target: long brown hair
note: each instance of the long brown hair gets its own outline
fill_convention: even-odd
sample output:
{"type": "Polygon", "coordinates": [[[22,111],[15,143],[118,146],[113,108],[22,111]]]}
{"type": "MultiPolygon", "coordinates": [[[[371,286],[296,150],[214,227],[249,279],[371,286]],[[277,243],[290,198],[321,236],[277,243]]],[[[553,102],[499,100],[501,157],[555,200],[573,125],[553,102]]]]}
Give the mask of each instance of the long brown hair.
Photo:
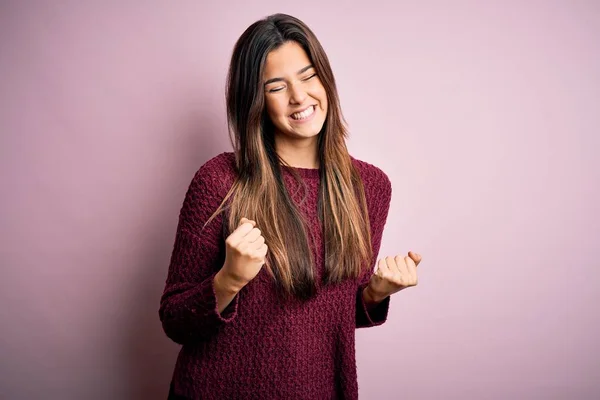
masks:
{"type": "MultiPolygon", "coordinates": [[[[325,252],[324,284],[334,284],[351,277],[357,278],[364,268],[369,266],[372,256],[370,229],[363,184],[348,152],[345,141],[348,135],[347,124],[342,114],[335,81],[326,53],[312,31],[300,19],[284,14],[274,14],[252,24],[240,37],[234,47],[227,79],[226,97],[229,132],[235,155],[237,178],[226,197],[207,223],[220,212],[228,210],[225,227],[229,233],[236,229],[241,218],[245,217],[256,221],[269,248],[265,266],[284,292],[306,300],[316,293],[316,286],[312,254],[309,247],[308,228],[301,214],[295,206],[283,182],[280,164],[284,163],[275,150],[273,125],[266,111],[262,80],[267,54],[287,42],[294,41],[301,45],[309,57],[325,89],[329,106],[325,122],[318,136],[320,179],[318,210],[322,224],[325,252]]],[[[294,173],[295,178],[302,183],[301,178],[294,173]]]]}

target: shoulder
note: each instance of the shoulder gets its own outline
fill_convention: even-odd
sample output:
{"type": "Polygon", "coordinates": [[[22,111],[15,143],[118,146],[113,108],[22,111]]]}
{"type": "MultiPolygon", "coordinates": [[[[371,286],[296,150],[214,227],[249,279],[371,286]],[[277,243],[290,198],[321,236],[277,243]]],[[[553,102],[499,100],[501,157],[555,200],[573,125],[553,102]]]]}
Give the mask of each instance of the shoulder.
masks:
{"type": "Polygon", "coordinates": [[[366,191],[385,192],[391,192],[391,182],[387,174],[380,168],[372,164],[350,156],[354,166],[358,171],[366,191]]]}
{"type": "Polygon", "coordinates": [[[351,156],[351,159],[361,178],[363,184],[366,202],[372,226],[377,226],[384,223],[387,218],[388,211],[390,207],[392,194],[392,187],[391,182],[387,174],[380,168],[372,164],[355,158],[351,156]]]}
{"type": "Polygon", "coordinates": [[[210,159],[200,166],[195,173],[190,183],[185,196],[184,207],[196,210],[201,208],[212,211],[217,208],[233,185],[237,176],[236,171],[234,153],[228,152],[224,152],[210,159]]]}
{"type": "MultiPolygon", "coordinates": [[[[207,161],[198,168],[191,181],[187,190],[180,213],[180,222],[181,228],[193,233],[198,234],[204,229],[203,225],[207,222],[213,213],[217,210],[233,184],[236,176],[235,171],[235,159],[232,153],[221,153],[207,161]]],[[[220,223],[214,223],[212,229],[219,229],[220,223]]],[[[220,221],[218,218],[214,221],[220,221]]]]}
{"type": "Polygon", "coordinates": [[[235,176],[236,167],[235,166],[235,156],[233,152],[224,152],[213,157],[207,161],[200,167],[196,173],[197,176],[217,176],[231,176],[231,175],[235,176]]]}
{"type": "Polygon", "coordinates": [[[235,156],[233,152],[224,152],[213,157],[200,166],[194,175],[192,185],[198,185],[215,189],[218,191],[227,190],[232,186],[237,174],[236,169],[235,156]]]}

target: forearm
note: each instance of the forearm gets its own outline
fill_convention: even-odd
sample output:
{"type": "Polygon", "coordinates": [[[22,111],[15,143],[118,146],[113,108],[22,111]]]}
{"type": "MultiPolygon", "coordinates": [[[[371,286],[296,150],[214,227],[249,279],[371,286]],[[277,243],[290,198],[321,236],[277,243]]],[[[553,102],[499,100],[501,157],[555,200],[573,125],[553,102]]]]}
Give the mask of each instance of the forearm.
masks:
{"type": "Polygon", "coordinates": [[[362,293],[364,301],[366,306],[370,309],[375,307],[382,302],[385,298],[377,295],[372,292],[369,285],[367,285],[364,289],[362,293]]]}
{"type": "Polygon", "coordinates": [[[216,296],[217,302],[217,308],[219,313],[222,313],[233,300],[239,292],[240,288],[236,285],[232,284],[231,280],[227,279],[227,277],[223,275],[222,270],[215,275],[213,285],[216,296]]]}
{"type": "Polygon", "coordinates": [[[163,329],[169,338],[182,345],[209,338],[216,334],[219,326],[232,321],[237,316],[237,297],[229,301],[227,307],[217,311],[217,299],[214,287],[214,274],[202,281],[193,283],[188,282],[168,284],[161,299],[159,314],[163,329]]]}
{"type": "Polygon", "coordinates": [[[356,327],[359,328],[369,327],[381,325],[386,321],[390,302],[390,296],[383,297],[374,292],[367,283],[359,286],[356,298],[356,327]]]}

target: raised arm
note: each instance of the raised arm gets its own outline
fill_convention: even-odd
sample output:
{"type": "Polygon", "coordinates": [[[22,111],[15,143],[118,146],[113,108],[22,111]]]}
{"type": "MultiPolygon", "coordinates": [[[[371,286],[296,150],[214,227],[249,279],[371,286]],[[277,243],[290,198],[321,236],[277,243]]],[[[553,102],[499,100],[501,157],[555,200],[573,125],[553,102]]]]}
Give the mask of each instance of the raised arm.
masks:
{"type": "Polygon", "coordinates": [[[222,214],[218,215],[202,230],[204,224],[220,204],[224,196],[223,184],[219,175],[205,164],[195,175],[188,189],[181,209],[165,287],[160,302],[159,315],[163,329],[168,337],[179,344],[183,344],[209,338],[217,332],[219,327],[234,320],[237,314],[238,298],[230,288],[220,283],[219,278],[215,283],[215,277],[223,265],[225,258],[225,250],[222,226],[223,220],[222,214]],[[223,307],[217,307],[220,301],[223,307]]]}
{"type": "Polygon", "coordinates": [[[390,206],[392,190],[391,183],[387,175],[382,170],[377,169],[368,177],[374,181],[369,185],[365,185],[371,229],[371,238],[373,257],[373,261],[369,266],[368,273],[365,273],[359,283],[356,298],[356,328],[362,328],[380,325],[386,321],[389,308],[390,296],[382,300],[372,298],[366,289],[370,279],[373,274],[373,270],[380,248],[384,227],[386,223],[390,206]]]}

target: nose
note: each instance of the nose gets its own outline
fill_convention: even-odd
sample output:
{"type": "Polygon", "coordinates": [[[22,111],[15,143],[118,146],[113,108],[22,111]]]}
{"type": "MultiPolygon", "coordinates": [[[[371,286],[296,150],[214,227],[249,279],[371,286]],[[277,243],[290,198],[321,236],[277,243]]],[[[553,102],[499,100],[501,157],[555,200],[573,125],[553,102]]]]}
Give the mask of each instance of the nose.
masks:
{"type": "Polygon", "coordinates": [[[295,83],[291,85],[290,90],[290,102],[294,104],[303,104],[307,96],[306,91],[303,89],[301,84],[295,83]]]}

